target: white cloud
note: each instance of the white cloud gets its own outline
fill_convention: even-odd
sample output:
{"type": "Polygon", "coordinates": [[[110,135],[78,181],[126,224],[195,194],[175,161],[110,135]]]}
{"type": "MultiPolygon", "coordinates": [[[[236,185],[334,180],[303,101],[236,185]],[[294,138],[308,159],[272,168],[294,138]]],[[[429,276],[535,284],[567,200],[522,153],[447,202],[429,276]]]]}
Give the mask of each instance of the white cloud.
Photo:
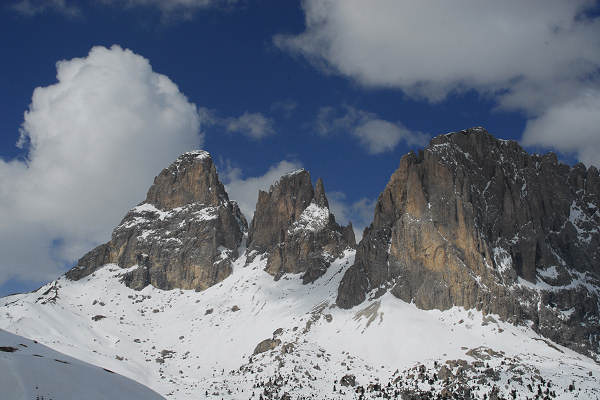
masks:
{"type": "Polygon", "coordinates": [[[541,91],[551,82],[569,84],[596,71],[600,63],[600,20],[587,18],[581,13],[586,7],[595,4],[590,0],[566,1],[561,0],[507,1],[482,0],[432,1],[421,2],[394,0],[373,0],[367,8],[361,0],[307,0],[302,3],[306,18],[306,31],[296,36],[275,36],[275,43],[281,47],[304,55],[323,66],[354,79],[367,86],[396,87],[414,95],[423,96],[431,100],[440,100],[453,90],[474,89],[484,92],[507,90],[500,98],[507,105],[529,109],[548,102],[541,91]]]}
{"type": "Polygon", "coordinates": [[[261,139],[267,136],[275,133],[273,120],[260,113],[254,113],[244,112],[241,116],[234,118],[227,118],[223,120],[223,122],[227,130],[231,132],[238,132],[254,139],[261,139]]]}
{"type": "Polygon", "coordinates": [[[552,146],[562,151],[573,150],[590,163],[591,152],[581,151],[586,143],[580,139],[575,146],[565,143],[568,139],[555,135],[556,129],[546,129],[551,119],[558,127],[566,126],[577,114],[577,124],[570,129],[579,138],[589,137],[589,128],[596,126],[595,113],[586,112],[595,100],[581,92],[600,91],[600,16],[589,10],[598,5],[594,0],[540,0],[524,1],[467,0],[445,1],[372,0],[366,8],[363,0],[306,0],[301,4],[305,13],[306,30],[298,35],[278,35],[273,40],[279,47],[304,56],[324,72],[344,75],[367,87],[398,88],[410,96],[435,102],[442,100],[451,93],[473,90],[497,102],[499,109],[522,111],[530,120],[525,139],[526,143],[552,146]]]}
{"type": "Polygon", "coordinates": [[[373,154],[377,154],[393,150],[400,141],[404,139],[408,144],[423,143],[420,139],[421,135],[413,133],[399,123],[394,123],[379,119],[369,120],[361,124],[354,129],[353,133],[359,140],[361,144],[367,148],[368,153],[373,154]]]}
{"type": "Polygon", "coordinates": [[[29,109],[25,114],[19,144],[28,148],[27,161],[0,161],[0,254],[0,283],[11,277],[36,280],[52,278],[66,264],[73,261],[95,245],[109,239],[111,230],[130,207],[143,199],[153,177],[181,153],[200,146],[204,138],[199,132],[201,119],[194,104],[190,103],[169,78],[153,71],[148,60],[127,50],[115,46],[109,48],[93,47],[87,57],[57,62],[57,84],[35,88],[29,109]]]}
{"type": "Polygon", "coordinates": [[[376,199],[371,199],[363,198],[355,202],[349,203],[345,194],[341,192],[334,191],[327,193],[327,195],[331,211],[335,216],[338,223],[342,225],[346,225],[350,222],[352,222],[357,243],[361,239],[365,227],[369,225],[373,219],[376,202],[376,199]]]}
{"type": "Polygon", "coordinates": [[[81,10],[76,6],[64,0],[20,0],[13,3],[11,7],[12,9],[22,15],[30,17],[50,11],[53,11],[64,15],[68,17],[77,17],[81,16],[81,10]]]}
{"type": "Polygon", "coordinates": [[[267,191],[272,184],[285,174],[303,167],[299,162],[282,160],[278,164],[271,166],[265,174],[261,176],[242,178],[242,171],[238,168],[227,168],[222,175],[223,180],[230,199],[237,201],[240,209],[250,224],[255,210],[259,190],[267,191]]]}
{"type": "Polygon", "coordinates": [[[588,165],[594,165],[600,168],[600,90],[590,90],[584,92],[579,96],[568,102],[555,105],[549,108],[539,117],[528,121],[522,140],[524,145],[540,145],[554,148],[560,151],[575,153],[580,161],[588,165]]]}
{"type": "Polygon", "coordinates": [[[359,142],[366,150],[370,154],[379,154],[387,151],[391,151],[397,146],[400,141],[404,141],[409,145],[422,145],[426,144],[428,136],[420,132],[415,132],[408,129],[400,122],[392,122],[381,119],[376,114],[357,109],[353,107],[345,106],[343,115],[338,115],[337,110],[332,107],[322,107],[319,111],[317,118],[316,125],[317,132],[323,135],[339,132],[347,132],[359,140],[359,142]]]}

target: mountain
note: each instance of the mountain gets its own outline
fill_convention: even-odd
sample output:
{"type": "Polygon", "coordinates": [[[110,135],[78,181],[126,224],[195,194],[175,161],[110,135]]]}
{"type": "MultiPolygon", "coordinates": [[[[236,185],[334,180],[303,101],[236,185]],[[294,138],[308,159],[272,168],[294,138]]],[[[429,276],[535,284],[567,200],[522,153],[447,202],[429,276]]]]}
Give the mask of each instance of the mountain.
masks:
{"type": "Polygon", "coordinates": [[[255,213],[248,235],[248,251],[252,258],[260,254],[267,258],[266,271],[278,279],[285,273],[302,273],[303,283],[311,283],[323,275],[333,260],[341,256],[346,248],[355,246],[355,239],[352,226],[342,227],[337,224],[333,215],[330,211],[322,179],[317,179],[316,188],[312,186],[310,174],[304,170],[299,170],[283,176],[270,188],[269,192],[260,191],[255,213]]]}
{"type": "Polygon", "coordinates": [[[598,361],[598,275],[599,182],[597,169],[559,164],[554,155],[529,155],[514,142],[498,140],[480,127],[435,137],[423,152],[406,154],[377,201],[373,220],[357,246],[351,226],[339,226],[330,210],[323,182],[302,169],[283,176],[267,190],[260,191],[253,219],[248,227],[236,204],[228,198],[209,154],[199,151],[184,154],[158,175],[144,202],[133,208],[115,229],[110,241],[86,254],[71,271],[34,292],[0,298],[0,328],[36,340],[73,357],[102,366],[144,384],[167,398],[263,399],[468,398],[600,398],[600,365],[598,361]]]}
{"type": "Polygon", "coordinates": [[[158,175],[148,191],[145,201],[131,210],[114,230],[110,241],[95,248],[80,259],[76,267],[67,273],[68,278],[77,280],[89,275],[106,263],[115,263],[124,268],[136,265],[123,279],[130,288],[141,289],[149,285],[164,289],[180,288],[202,290],[221,281],[231,274],[231,263],[238,257],[238,248],[248,225],[235,202],[230,201],[209,154],[203,150],[184,154],[158,175]]]}
{"type": "Polygon", "coordinates": [[[55,351],[34,341],[0,330],[0,386],[2,390],[2,398],[6,400],[29,399],[77,399],[104,400],[122,398],[144,400],[163,398],[151,390],[131,380],[123,377],[110,370],[85,363],[55,351]]]}
{"type": "Polygon", "coordinates": [[[338,290],[337,305],[347,308],[360,304],[367,296],[376,297],[387,291],[407,302],[414,302],[419,308],[444,310],[456,306],[481,310],[517,324],[531,321],[533,329],[553,340],[597,359],[600,347],[600,178],[596,167],[585,168],[581,163],[571,168],[558,162],[555,155],[530,155],[515,142],[498,140],[480,127],[435,137],[426,149],[418,154],[410,153],[404,157],[377,202],[373,223],[366,231],[357,251],[357,261],[346,274],[338,290]]]}

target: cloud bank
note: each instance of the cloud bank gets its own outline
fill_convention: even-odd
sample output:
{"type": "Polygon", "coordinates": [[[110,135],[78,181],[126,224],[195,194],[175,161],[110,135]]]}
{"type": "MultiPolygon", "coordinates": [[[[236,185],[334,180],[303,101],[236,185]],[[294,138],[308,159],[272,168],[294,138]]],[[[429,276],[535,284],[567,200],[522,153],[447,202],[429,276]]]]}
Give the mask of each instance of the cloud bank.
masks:
{"type": "MultiPolygon", "coordinates": [[[[414,97],[434,102],[443,100],[450,94],[474,90],[495,100],[501,109],[521,111],[530,117],[532,129],[551,119],[572,115],[573,106],[590,104],[588,90],[600,90],[600,19],[587,11],[597,3],[591,0],[536,0],[525,2],[518,0],[499,1],[487,0],[430,1],[374,0],[366,8],[361,0],[305,0],[302,4],[305,15],[306,30],[298,35],[279,35],[274,38],[275,44],[281,48],[305,57],[324,72],[344,75],[367,87],[397,88],[414,97]]],[[[575,144],[565,145],[563,140],[550,143],[559,150],[585,155],[588,146],[582,134],[574,137],[575,144]]],[[[526,133],[527,143],[544,145],[560,135],[559,129],[546,124],[547,134],[526,133]]],[[[576,126],[586,133],[598,125],[592,115],[582,112],[576,126]]],[[[568,119],[559,123],[558,128],[567,123],[568,119]]],[[[600,146],[593,150],[600,153],[600,146]]]]}
{"type": "Polygon", "coordinates": [[[94,47],[86,57],[57,62],[57,83],[35,89],[29,109],[25,114],[18,145],[28,149],[26,160],[0,161],[0,252],[3,256],[0,262],[0,284],[9,278],[40,280],[52,278],[94,245],[109,239],[111,230],[122,217],[123,212],[142,200],[155,175],[182,152],[201,146],[203,139],[200,129],[201,118],[196,108],[169,78],[153,71],[148,59],[114,45],[110,48],[94,47]]]}

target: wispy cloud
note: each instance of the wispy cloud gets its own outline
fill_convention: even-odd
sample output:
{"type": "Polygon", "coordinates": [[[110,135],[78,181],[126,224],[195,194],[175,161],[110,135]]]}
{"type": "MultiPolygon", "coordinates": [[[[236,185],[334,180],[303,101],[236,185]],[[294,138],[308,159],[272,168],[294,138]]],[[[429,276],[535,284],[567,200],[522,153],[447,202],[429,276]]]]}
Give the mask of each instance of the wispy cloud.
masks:
{"type": "Polygon", "coordinates": [[[409,145],[424,145],[429,136],[423,133],[409,130],[400,122],[392,122],[379,118],[376,114],[361,110],[348,106],[344,106],[339,110],[333,107],[322,107],[319,111],[315,125],[317,132],[322,135],[327,135],[335,133],[346,133],[351,135],[357,139],[363,148],[370,154],[378,154],[393,150],[402,140],[409,145]]]}
{"type": "Polygon", "coordinates": [[[275,133],[274,125],[274,121],[261,113],[254,113],[244,112],[243,114],[237,117],[233,117],[227,118],[221,121],[228,132],[237,132],[245,135],[253,139],[258,140],[275,133]]]}
{"type": "Polygon", "coordinates": [[[24,16],[31,17],[48,12],[55,12],[71,18],[80,17],[82,16],[82,12],[79,7],[65,0],[20,0],[13,3],[11,7],[14,11],[24,16]]]}

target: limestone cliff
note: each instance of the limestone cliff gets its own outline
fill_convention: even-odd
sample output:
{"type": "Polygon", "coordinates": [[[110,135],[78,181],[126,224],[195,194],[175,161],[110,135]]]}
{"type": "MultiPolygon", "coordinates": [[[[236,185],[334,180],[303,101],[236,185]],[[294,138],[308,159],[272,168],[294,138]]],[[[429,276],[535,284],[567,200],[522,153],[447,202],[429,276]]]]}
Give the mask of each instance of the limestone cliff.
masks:
{"type": "Polygon", "coordinates": [[[377,202],[373,221],[358,246],[355,263],[345,274],[338,291],[337,304],[346,309],[389,290],[397,297],[425,309],[447,309],[455,305],[482,310],[516,323],[531,321],[533,328],[552,340],[593,356],[599,354],[600,326],[600,178],[597,169],[579,164],[572,167],[559,163],[554,154],[530,155],[515,142],[496,139],[481,127],[435,137],[424,151],[405,155],[377,202]]]}
{"type": "Polygon", "coordinates": [[[309,174],[306,170],[299,170],[284,176],[276,183],[270,187],[269,192],[260,191],[253,220],[250,226],[247,251],[250,259],[260,254],[267,256],[266,271],[273,275],[278,279],[285,273],[303,273],[303,283],[312,282],[323,274],[333,260],[341,255],[344,249],[356,245],[351,225],[347,227],[339,227],[330,211],[322,180],[318,180],[314,189],[309,174]]]}
{"type": "Polygon", "coordinates": [[[124,280],[129,287],[140,289],[150,284],[161,289],[183,288],[201,290],[211,286],[227,277],[231,272],[231,263],[238,255],[238,247],[247,228],[247,224],[236,203],[230,200],[218,176],[209,153],[202,151],[195,151],[184,154],[157,176],[147,194],[146,200],[131,210],[114,230],[110,241],[97,247],[79,260],[77,266],[67,273],[67,277],[76,280],[88,275],[104,264],[115,263],[124,269],[138,264],[136,269],[127,273],[124,280]]]}

